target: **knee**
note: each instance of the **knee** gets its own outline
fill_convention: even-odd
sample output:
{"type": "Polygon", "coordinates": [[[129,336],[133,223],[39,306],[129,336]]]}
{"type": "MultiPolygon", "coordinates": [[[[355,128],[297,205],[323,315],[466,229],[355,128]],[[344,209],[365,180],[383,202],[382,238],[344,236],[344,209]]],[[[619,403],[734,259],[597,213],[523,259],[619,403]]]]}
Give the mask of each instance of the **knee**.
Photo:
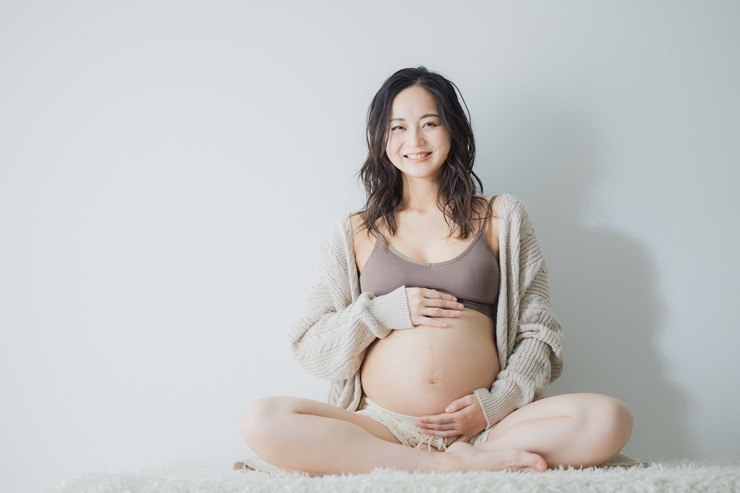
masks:
{"type": "Polygon", "coordinates": [[[628,406],[620,400],[612,397],[600,395],[595,397],[590,406],[589,416],[596,429],[596,435],[601,437],[602,443],[615,454],[619,452],[626,444],[631,436],[633,425],[633,416],[628,406]]]}
{"type": "Polygon", "coordinates": [[[270,397],[257,400],[248,405],[241,414],[239,422],[241,433],[247,445],[256,452],[260,445],[266,444],[275,439],[274,434],[276,427],[275,422],[286,409],[284,398],[276,397],[270,397]]]}

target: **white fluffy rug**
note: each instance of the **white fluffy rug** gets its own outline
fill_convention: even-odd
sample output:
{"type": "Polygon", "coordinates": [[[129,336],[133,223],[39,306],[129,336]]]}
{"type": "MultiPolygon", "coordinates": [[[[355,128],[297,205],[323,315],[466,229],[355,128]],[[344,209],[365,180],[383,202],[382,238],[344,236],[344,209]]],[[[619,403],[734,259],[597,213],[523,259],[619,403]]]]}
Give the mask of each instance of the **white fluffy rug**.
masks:
{"type": "Polygon", "coordinates": [[[312,478],[295,474],[273,475],[261,472],[234,471],[227,468],[183,467],[115,473],[87,473],[66,481],[48,491],[58,493],[151,493],[314,492],[318,493],[341,492],[432,492],[437,493],[468,492],[544,492],[548,493],[613,492],[657,493],[662,492],[740,492],[740,460],[717,462],[673,460],[650,464],[646,467],[577,470],[573,469],[548,471],[540,474],[498,472],[494,473],[411,473],[388,470],[377,470],[369,474],[312,478]]]}

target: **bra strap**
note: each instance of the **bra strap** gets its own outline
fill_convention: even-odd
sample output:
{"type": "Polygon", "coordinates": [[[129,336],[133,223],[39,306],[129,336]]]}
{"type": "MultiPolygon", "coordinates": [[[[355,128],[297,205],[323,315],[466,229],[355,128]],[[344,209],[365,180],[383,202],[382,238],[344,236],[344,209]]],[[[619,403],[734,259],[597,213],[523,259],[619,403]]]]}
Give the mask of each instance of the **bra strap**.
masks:
{"type": "Polygon", "coordinates": [[[483,226],[479,229],[478,235],[482,235],[487,229],[488,221],[491,216],[493,212],[493,204],[495,200],[498,196],[497,195],[492,197],[488,204],[483,226]]]}

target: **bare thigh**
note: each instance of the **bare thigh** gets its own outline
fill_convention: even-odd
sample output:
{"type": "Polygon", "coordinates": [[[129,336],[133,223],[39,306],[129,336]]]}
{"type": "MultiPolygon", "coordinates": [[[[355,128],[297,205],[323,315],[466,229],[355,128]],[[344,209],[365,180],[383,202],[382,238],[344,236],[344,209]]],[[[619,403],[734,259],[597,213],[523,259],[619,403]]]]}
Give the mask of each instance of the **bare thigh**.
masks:
{"type": "Polygon", "coordinates": [[[582,417],[591,412],[596,412],[608,405],[613,404],[618,401],[610,396],[587,393],[561,395],[545,398],[529,404],[511,413],[492,428],[488,436],[487,441],[497,438],[517,425],[528,421],[560,417],[582,417]]]}
{"type": "Polygon", "coordinates": [[[322,402],[307,399],[291,397],[268,397],[255,402],[247,410],[243,416],[245,420],[253,420],[256,414],[266,417],[278,418],[286,413],[293,414],[301,414],[340,420],[355,424],[377,438],[393,443],[400,444],[394,435],[384,426],[369,417],[322,402]]]}

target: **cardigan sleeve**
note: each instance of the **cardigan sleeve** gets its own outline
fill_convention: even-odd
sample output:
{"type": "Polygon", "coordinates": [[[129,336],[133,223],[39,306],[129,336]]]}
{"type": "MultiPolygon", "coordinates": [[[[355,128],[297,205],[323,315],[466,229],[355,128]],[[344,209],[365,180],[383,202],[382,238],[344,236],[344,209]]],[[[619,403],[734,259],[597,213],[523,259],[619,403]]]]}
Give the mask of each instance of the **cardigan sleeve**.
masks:
{"type": "Polygon", "coordinates": [[[547,265],[524,206],[514,199],[506,244],[508,265],[501,268],[507,268],[507,300],[498,300],[507,303],[507,361],[490,389],[479,389],[474,392],[481,403],[488,425],[492,426],[515,410],[543,397],[546,389],[562,372],[563,364],[562,347],[563,329],[552,311],[549,294],[547,265]]]}
{"type": "Polygon", "coordinates": [[[387,336],[392,329],[412,327],[404,286],[398,288],[390,293],[377,297],[369,293],[362,293],[354,300],[349,276],[357,276],[350,244],[343,224],[338,224],[320,249],[319,265],[300,318],[292,327],[289,336],[294,356],[301,365],[319,378],[335,381],[349,379],[359,371],[366,349],[375,339],[387,336]]]}

